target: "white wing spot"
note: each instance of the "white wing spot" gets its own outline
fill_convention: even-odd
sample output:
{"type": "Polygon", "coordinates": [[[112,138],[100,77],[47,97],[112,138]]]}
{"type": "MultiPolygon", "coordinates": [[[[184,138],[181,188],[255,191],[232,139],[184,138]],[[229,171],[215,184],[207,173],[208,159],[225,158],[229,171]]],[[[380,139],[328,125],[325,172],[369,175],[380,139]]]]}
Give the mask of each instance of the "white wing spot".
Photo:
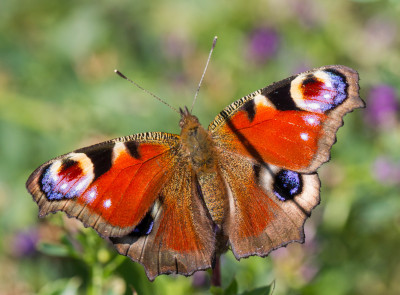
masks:
{"type": "Polygon", "coordinates": [[[113,148],[113,162],[115,162],[117,158],[118,158],[120,154],[126,151],[126,148],[124,143],[122,142],[119,142],[115,143],[115,144],[113,148]]]}
{"type": "Polygon", "coordinates": [[[273,104],[268,100],[267,99],[264,95],[260,94],[259,94],[255,96],[254,97],[253,99],[256,106],[257,106],[261,105],[275,108],[273,104]]]}
{"type": "Polygon", "coordinates": [[[310,109],[313,110],[318,110],[320,109],[320,105],[317,103],[310,103],[306,106],[310,109]]]}
{"type": "Polygon", "coordinates": [[[301,133],[300,136],[304,141],[307,141],[309,139],[309,135],[306,133],[301,133]]]}
{"type": "Polygon", "coordinates": [[[96,199],[97,195],[97,191],[95,187],[94,187],[87,193],[85,198],[87,203],[91,203],[92,202],[96,199]]]}
{"type": "Polygon", "coordinates": [[[64,183],[60,188],[61,190],[65,190],[67,187],[67,183],[64,183]]]}
{"type": "Polygon", "coordinates": [[[75,190],[77,191],[80,191],[86,184],[85,180],[87,179],[83,179],[83,180],[79,182],[80,183],[76,186],[75,190]]]}
{"type": "Polygon", "coordinates": [[[309,125],[313,126],[317,126],[320,123],[318,117],[310,115],[307,115],[303,117],[304,121],[309,125]]]}
{"type": "Polygon", "coordinates": [[[104,201],[103,205],[105,208],[109,208],[111,205],[111,201],[112,200],[108,199],[104,201]]]}
{"type": "Polygon", "coordinates": [[[331,88],[332,86],[332,85],[331,81],[327,80],[325,82],[326,87],[331,88]]]}

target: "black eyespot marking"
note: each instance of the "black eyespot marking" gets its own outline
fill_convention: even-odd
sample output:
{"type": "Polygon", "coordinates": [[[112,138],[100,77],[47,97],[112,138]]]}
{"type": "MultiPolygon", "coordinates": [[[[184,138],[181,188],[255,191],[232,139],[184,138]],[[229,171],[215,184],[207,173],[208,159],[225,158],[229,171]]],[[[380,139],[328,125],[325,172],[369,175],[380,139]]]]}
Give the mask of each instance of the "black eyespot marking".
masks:
{"type": "Polygon", "coordinates": [[[94,181],[103,174],[110,170],[112,163],[112,154],[113,148],[115,144],[111,141],[110,143],[92,146],[91,147],[79,149],[74,152],[79,153],[84,153],[91,161],[94,167],[94,181]]]}
{"type": "Polygon", "coordinates": [[[247,114],[248,118],[250,122],[254,120],[256,112],[256,106],[254,100],[252,100],[254,99],[250,100],[243,105],[242,108],[247,114]]]}
{"type": "Polygon", "coordinates": [[[311,84],[316,82],[317,81],[315,77],[316,76],[314,76],[311,74],[310,74],[306,76],[302,83],[304,87],[305,85],[306,87],[306,85],[311,83],[311,84]]]}
{"type": "Polygon", "coordinates": [[[253,165],[253,169],[256,180],[259,181],[260,177],[261,167],[260,165],[253,165]]]}
{"type": "Polygon", "coordinates": [[[76,164],[77,162],[69,158],[65,158],[67,159],[63,159],[61,165],[61,171],[66,170],[76,164]]]}
{"type": "Polygon", "coordinates": [[[41,174],[39,178],[40,189],[44,192],[47,197],[50,191],[51,193],[52,187],[51,183],[50,185],[48,180],[49,176],[49,169],[51,165],[52,164],[47,164],[43,169],[41,174]]]}
{"type": "Polygon", "coordinates": [[[131,235],[139,237],[141,236],[148,235],[151,233],[154,224],[154,220],[149,211],[142,220],[135,228],[132,232],[131,235]]]}
{"type": "Polygon", "coordinates": [[[268,97],[271,102],[275,105],[276,109],[284,111],[285,110],[299,110],[292,98],[290,90],[291,86],[291,82],[297,77],[294,76],[287,79],[283,80],[263,89],[261,94],[268,97]]]}
{"type": "Polygon", "coordinates": [[[284,201],[291,200],[297,195],[301,193],[303,185],[302,182],[301,175],[296,172],[288,170],[281,170],[275,177],[275,181],[273,185],[273,189],[276,196],[279,200],[284,201]]]}
{"type": "Polygon", "coordinates": [[[139,159],[141,157],[138,150],[138,143],[134,141],[128,141],[130,142],[126,142],[125,145],[129,152],[131,156],[137,159],[139,159]]]}

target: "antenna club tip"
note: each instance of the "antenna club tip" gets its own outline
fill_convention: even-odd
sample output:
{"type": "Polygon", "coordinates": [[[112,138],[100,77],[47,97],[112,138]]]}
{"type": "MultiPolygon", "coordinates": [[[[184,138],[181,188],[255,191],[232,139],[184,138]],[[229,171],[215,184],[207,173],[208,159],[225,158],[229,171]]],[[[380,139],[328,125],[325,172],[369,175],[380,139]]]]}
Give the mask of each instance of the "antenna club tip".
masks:
{"type": "Polygon", "coordinates": [[[218,36],[215,36],[213,40],[212,48],[213,50],[215,46],[218,39],[218,36]]]}
{"type": "Polygon", "coordinates": [[[129,79],[118,70],[116,69],[115,68],[114,72],[121,77],[127,80],[129,79]]]}

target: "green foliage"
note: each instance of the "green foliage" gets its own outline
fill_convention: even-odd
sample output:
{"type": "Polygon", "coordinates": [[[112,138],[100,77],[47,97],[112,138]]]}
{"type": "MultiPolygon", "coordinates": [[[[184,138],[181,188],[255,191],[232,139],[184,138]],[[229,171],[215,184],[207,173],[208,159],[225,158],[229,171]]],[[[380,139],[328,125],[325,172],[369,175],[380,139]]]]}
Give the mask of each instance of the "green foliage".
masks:
{"type": "Polygon", "coordinates": [[[400,2],[395,0],[367,1],[268,0],[196,1],[184,0],[126,1],[55,1],[1,0],[0,16],[0,235],[0,294],[132,294],[134,290],[139,294],[359,294],[400,294],[400,200],[400,124],[399,117],[400,59],[399,50],[400,2]],[[58,213],[41,221],[37,217],[37,207],[25,189],[25,181],[35,168],[49,159],[77,148],[115,137],[147,131],[179,132],[178,115],[114,74],[116,68],[175,107],[190,105],[205,63],[214,34],[219,40],[194,109],[195,113],[205,126],[229,103],[255,90],[300,71],[328,64],[344,64],[357,70],[360,75],[361,96],[369,106],[345,117],[345,126],[339,130],[330,161],[319,170],[321,181],[321,202],[305,225],[306,241],[304,245],[294,244],[274,252],[267,258],[254,257],[237,262],[230,252],[222,256],[222,288],[210,287],[209,272],[198,272],[192,277],[160,276],[153,282],[148,282],[142,266],[119,254],[94,232],[58,213]],[[257,43],[257,35],[265,41],[257,43]]]}

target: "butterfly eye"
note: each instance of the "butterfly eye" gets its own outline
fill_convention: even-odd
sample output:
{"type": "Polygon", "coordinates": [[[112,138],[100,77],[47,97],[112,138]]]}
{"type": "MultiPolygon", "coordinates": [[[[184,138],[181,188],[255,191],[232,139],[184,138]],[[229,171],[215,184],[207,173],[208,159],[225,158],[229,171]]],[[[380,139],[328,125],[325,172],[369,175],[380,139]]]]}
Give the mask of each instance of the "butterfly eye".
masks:
{"type": "Polygon", "coordinates": [[[275,177],[275,181],[273,186],[275,194],[279,200],[284,201],[291,200],[302,191],[302,182],[299,174],[293,171],[287,170],[281,170],[275,177]]]}

